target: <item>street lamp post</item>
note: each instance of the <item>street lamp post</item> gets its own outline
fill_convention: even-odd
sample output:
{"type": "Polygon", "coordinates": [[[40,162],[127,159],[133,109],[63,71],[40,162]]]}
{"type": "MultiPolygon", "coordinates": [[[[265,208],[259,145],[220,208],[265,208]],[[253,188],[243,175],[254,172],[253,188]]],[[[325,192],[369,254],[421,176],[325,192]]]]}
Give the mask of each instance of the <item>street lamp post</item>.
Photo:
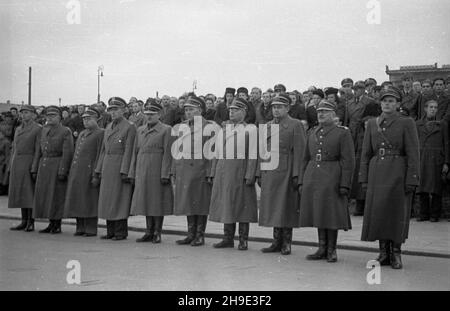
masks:
{"type": "Polygon", "coordinates": [[[103,77],[103,69],[104,69],[103,65],[102,65],[98,67],[98,92],[97,101],[99,104],[100,100],[100,77],[103,77]]]}

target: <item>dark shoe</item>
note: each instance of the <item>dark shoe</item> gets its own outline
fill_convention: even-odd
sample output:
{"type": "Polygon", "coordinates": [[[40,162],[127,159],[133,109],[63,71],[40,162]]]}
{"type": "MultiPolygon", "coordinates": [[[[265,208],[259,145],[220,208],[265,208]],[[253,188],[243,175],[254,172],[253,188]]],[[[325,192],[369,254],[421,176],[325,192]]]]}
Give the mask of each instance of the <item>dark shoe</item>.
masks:
{"type": "Polygon", "coordinates": [[[125,236],[115,236],[111,239],[114,241],[118,241],[127,239],[127,237],[125,236]]]}
{"type": "Polygon", "coordinates": [[[163,222],[163,218],[165,217],[159,216],[157,217],[153,217],[154,219],[154,235],[152,241],[154,244],[158,244],[161,243],[161,237],[163,222]]]}
{"type": "Polygon", "coordinates": [[[111,239],[115,236],[113,235],[104,235],[99,238],[104,239],[106,239],[104,240],[111,239]]]}
{"type": "Polygon", "coordinates": [[[196,233],[196,216],[187,216],[188,228],[188,234],[186,238],[181,240],[178,240],[175,242],[179,245],[190,245],[193,240],[194,240],[196,233]]]}
{"type": "Polygon", "coordinates": [[[239,223],[239,241],[238,250],[248,250],[248,239],[250,223],[239,223]]]}
{"type": "Polygon", "coordinates": [[[283,228],[282,231],[282,241],[281,254],[283,255],[287,255],[291,254],[291,250],[292,236],[293,229],[291,228],[283,228]]]}
{"type": "Polygon", "coordinates": [[[431,217],[430,220],[430,222],[439,222],[439,218],[433,217],[431,217]]]}
{"type": "Polygon", "coordinates": [[[61,220],[54,220],[54,225],[50,233],[53,234],[58,234],[62,233],[61,226],[61,220]]]}
{"type": "Polygon", "coordinates": [[[76,232],[72,235],[77,236],[83,236],[86,234],[83,232],[76,232]]]}
{"type": "Polygon", "coordinates": [[[27,221],[26,220],[22,220],[22,222],[18,225],[14,227],[11,227],[10,230],[14,231],[18,231],[26,229],[27,225],[27,221]]]}
{"type": "Polygon", "coordinates": [[[86,233],[85,232],[84,237],[93,237],[98,235],[95,233],[86,233]]]}
{"type": "Polygon", "coordinates": [[[401,243],[393,243],[392,241],[392,246],[391,263],[391,267],[394,269],[402,269],[401,252],[401,243]]]}
{"type": "Polygon", "coordinates": [[[201,246],[205,244],[204,238],[204,234],[206,229],[207,219],[208,216],[206,215],[198,215],[197,218],[197,229],[195,239],[191,242],[191,246],[201,246]]]}
{"type": "Polygon", "coordinates": [[[26,232],[33,232],[35,229],[34,224],[34,220],[29,220],[27,224],[27,227],[25,229],[26,232]]]}
{"type": "Polygon", "coordinates": [[[317,260],[326,259],[327,257],[327,230],[325,229],[318,229],[319,247],[317,251],[313,254],[307,255],[306,258],[308,260],[317,260]]]}
{"type": "Polygon", "coordinates": [[[364,215],[363,212],[356,212],[356,210],[353,214],[353,216],[363,216],[364,215]]]}
{"type": "Polygon", "coordinates": [[[271,245],[269,247],[261,249],[262,252],[265,253],[279,252],[281,251],[282,241],[282,229],[277,227],[274,227],[273,232],[273,241],[271,245]]]}
{"type": "Polygon", "coordinates": [[[327,262],[336,262],[337,260],[337,251],[336,253],[337,240],[338,230],[335,230],[327,229],[327,262]]]}
{"type": "Polygon", "coordinates": [[[152,242],[153,238],[153,234],[152,236],[150,233],[146,233],[140,238],[136,239],[136,242],[140,243],[141,242],[152,242]]]}
{"type": "Polygon", "coordinates": [[[213,245],[214,248],[234,248],[234,238],[236,226],[236,224],[224,224],[224,237],[222,241],[213,245]]]}
{"type": "Polygon", "coordinates": [[[391,263],[390,259],[391,255],[391,250],[390,241],[386,240],[379,240],[379,248],[380,252],[379,255],[376,260],[380,263],[381,267],[382,266],[390,265],[391,263]]]}
{"type": "Polygon", "coordinates": [[[52,222],[51,220],[47,228],[40,230],[39,229],[39,233],[49,233],[53,230],[54,226],[53,220],[52,222]]]}

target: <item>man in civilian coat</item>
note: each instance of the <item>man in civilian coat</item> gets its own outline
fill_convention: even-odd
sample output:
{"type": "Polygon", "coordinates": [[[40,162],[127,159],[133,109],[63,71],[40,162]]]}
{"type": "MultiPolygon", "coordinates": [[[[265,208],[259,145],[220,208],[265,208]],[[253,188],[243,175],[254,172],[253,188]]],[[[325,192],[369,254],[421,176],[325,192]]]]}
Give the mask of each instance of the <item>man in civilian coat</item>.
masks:
{"type": "Polygon", "coordinates": [[[401,92],[394,87],[388,87],[381,92],[381,101],[382,113],[379,117],[369,120],[366,129],[363,144],[359,177],[359,181],[366,190],[366,201],[361,240],[366,241],[372,241],[379,240],[380,253],[377,259],[381,265],[390,265],[394,269],[402,269],[401,254],[401,245],[408,238],[411,202],[415,189],[419,184],[419,141],[416,127],[413,119],[401,116],[397,109],[401,101],[401,92]]]}
{"type": "Polygon", "coordinates": [[[250,222],[257,222],[257,201],[255,185],[255,178],[257,163],[257,128],[253,125],[249,125],[244,121],[248,107],[245,99],[238,98],[229,106],[230,120],[223,123],[222,129],[219,133],[216,148],[216,157],[213,161],[212,175],[214,179],[210,207],[210,220],[224,224],[224,237],[222,241],[213,245],[216,248],[234,247],[234,239],[236,227],[236,223],[239,223],[239,250],[247,250],[250,222]],[[255,158],[250,158],[253,151],[255,158]],[[226,156],[231,153],[231,158],[226,156]]]}
{"type": "Polygon", "coordinates": [[[445,91],[445,79],[440,77],[433,80],[433,91],[424,92],[418,99],[418,108],[419,112],[418,117],[421,118],[424,116],[424,107],[426,102],[432,99],[438,101],[438,111],[436,115],[436,120],[442,120],[445,116],[450,114],[450,97],[445,91]]]}
{"type": "Polygon", "coordinates": [[[291,118],[288,114],[290,99],[287,94],[282,93],[273,99],[271,104],[274,119],[268,123],[267,146],[273,152],[278,152],[279,160],[278,166],[274,169],[262,170],[264,162],[261,158],[256,175],[261,188],[261,194],[259,216],[259,225],[266,227],[273,227],[273,243],[267,248],[263,248],[262,252],[266,253],[273,252],[280,252],[284,255],[289,255],[291,251],[292,234],[293,228],[299,227],[299,205],[298,180],[301,175],[301,171],[303,167],[303,155],[306,145],[306,139],[304,129],[300,120],[291,118]],[[277,134],[279,138],[279,143],[277,147],[271,144],[277,134]]]}
{"type": "Polygon", "coordinates": [[[83,124],[85,129],[80,134],[77,140],[69,176],[66,196],[64,218],[76,218],[76,229],[75,236],[84,236],[88,237],[97,235],[98,210],[99,188],[99,178],[95,172],[95,170],[100,154],[103,143],[104,133],[104,129],[99,128],[97,122],[101,116],[101,112],[94,107],[90,107],[82,114],[83,124]]]}
{"type": "Polygon", "coordinates": [[[214,119],[215,122],[219,125],[220,125],[225,121],[229,119],[228,106],[233,102],[235,95],[236,90],[233,88],[228,87],[225,91],[224,98],[224,102],[219,103],[217,107],[216,112],[214,119]]]}
{"type": "Polygon", "coordinates": [[[125,100],[119,97],[111,97],[108,102],[108,112],[111,113],[112,121],[106,128],[100,157],[95,171],[101,179],[98,208],[98,218],[106,219],[107,227],[107,234],[101,237],[103,239],[111,239],[115,241],[126,239],[128,235],[127,220],[129,216],[132,196],[132,185],[128,177],[131,160],[134,141],[136,133],[136,128],[124,118],[126,106],[125,100]]]}
{"type": "Polygon", "coordinates": [[[138,128],[134,144],[132,159],[128,176],[134,182],[135,186],[131,206],[131,215],[146,215],[146,232],[144,236],[136,240],[138,242],[147,242],[160,243],[164,216],[173,214],[173,194],[172,187],[170,183],[170,171],[172,158],[171,153],[171,127],[165,124],[160,121],[162,106],[157,103],[154,100],[145,106],[144,113],[148,121],[146,124],[138,128]]]}
{"type": "Polygon", "coordinates": [[[34,220],[32,217],[32,213],[35,185],[35,181],[37,173],[40,153],[40,142],[42,127],[32,119],[36,116],[36,108],[30,105],[25,105],[20,108],[20,112],[22,116],[22,122],[16,130],[12,148],[10,166],[9,195],[8,193],[8,208],[21,208],[22,218],[22,222],[17,226],[10,229],[13,230],[24,230],[28,232],[34,231],[34,220]]]}
{"type": "Polygon", "coordinates": [[[324,100],[319,103],[317,110],[319,126],[309,132],[306,149],[304,153],[302,175],[299,179],[299,191],[301,195],[300,227],[318,227],[319,247],[318,252],[307,256],[307,260],[314,260],[325,259],[329,262],[337,262],[336,246],[338,231],[352,229],[348,207],[348,198],[355,165],[355,156],[353,144],[350,132],[347,128],[335,124],[334,119],[336,115],[337,106],[333,103],[324,100]]]}
{"type": "Polygon", "coordinates": [[[202,117],[202,111],[205,106],[203,100],[195,96],[191,96],[184,105],[186,120],[174,127],[173,132],[175,139],[172,149],[172,155],[175,157],[172,162],[171,175],[175,186],[174,209],[174,215],[187,215],[188,234],[186,238],[175,242],[181,245],[199,246],[204,245],[204,237],[210,205],[212,184],[211,173],[212,160],[207,158],[203,153],[204,144],[211,139],[211,135],[203,135],[203,129],[208,125],[213,125],[218,126],[212,121],[208,121],[202,117]],[[191,150],[185,150],[189,145],[191,150]],[[194,138],[197,136],[201,139],[199,140],[194,138]],[[181,144],[182,152],[180,149],[181,144]]]}
{"type": "Polygon", "coordinates": [[[436,121],[436,115],[438,107],[438,103],[433,99],[425,103],[425,111],[426,115],[420,120],[416,122],[419,137],[420,149],[420,183],[417,192],[420,196],[420,209],[418,221],[430,220],[436,223],[439,219],[442,203],[442,193],[443,187],[442,180],[442,176],[448,173],[448,158],[446,150],[446,145],[444,140],[446,127],[442,121],[436,121]],[[431,207],[430,204],[430,197],[431,199],[431,207]]]}
{"type": "Polygon", "coordinates": [[[63,218],[65,197],[67,186],[67,179],[73,154],[74,147],[72,134],[70,129],[61,125],[62,113],[61,109],[56,106],[50,106],[45,109],[46,120],[46,124],[43,128],[40,143],[40,158],[38,171],[37,175],[33,205],[33,214],[34,218],[47,218],[50,222],[48,228],[38,231],[41,233],[61,233],[61,219],[63,218]]]}

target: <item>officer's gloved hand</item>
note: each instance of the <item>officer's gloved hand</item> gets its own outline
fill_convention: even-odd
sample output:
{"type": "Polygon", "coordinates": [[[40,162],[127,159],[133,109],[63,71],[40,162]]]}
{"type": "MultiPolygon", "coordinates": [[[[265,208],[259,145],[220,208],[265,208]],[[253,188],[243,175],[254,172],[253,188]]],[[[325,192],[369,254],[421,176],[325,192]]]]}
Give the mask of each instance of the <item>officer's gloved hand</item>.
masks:
{"type": "Polygon", "coordinates": [[[257,183],[260,188],[261,186],[261,181],[260,177],[256,177],[256,183],[257,183]]]}
{"type": "Polygon", "coordinates": [[[362,190],[363,192],[367,192],[368,187],[368,183],[363,183],[361,184],[362,190]]]}
{"type": "Polygon", "coordinates": [[[405,193],[407,194],[414,193],[414,192],[416,188],[416,186],[412,185],[406,185],[405,189],[405,193]]]}
{"type": "Polygon", "coordinates": [[[128,178],[127,174],[125,174],[121,173],[121,178],[122,182],[127,183],[129,183],[130,182],[128,178]]]}
{"type": "Polygon", "coordinates": [[[62,174],[58,174],[57,179],[58,177],[58,180],[63,182],[67,180],[67,176],[62,174]]]}
{"type": "Polygon", "coordinates": [[[162,185],[170,185],[170,179],[168,178],[161,178],[160,182],[161,182],[162,185]]]}
{"type": "Polygon", "coordinates": [[[255,178],[250,178],[252,179],[245,179],[245,184],[248,186],[254,186],[255,182],[255,178]]]}
{"type": "Polygon", "coordinates": [[[31,174],[30,172],[32,180],[35,181],[36,181],[37,177],[37,173],[33,172],[31,174]]]}
{"type": "Polygon", "coordinates": [[[298,184],[298,177],[293,177],[292,180],[292,185],[294,190],[297,190],[299,185],[298,184]]]}
{"type": "Polygon", "coordinates": [[[176,176],[175,175],[171,175],[170,177],[171,183],[175,185],[176,180],[176,176]]]}
{"type": "Polygon", "coordinates": [[[339,191],[341,196],[349,196],[349,189],[344,187],[340,187],[339,191]]]}
{"type": "Polygon", "coordinates": [[[91,181],[92,186],[95,188],[99,187],[100,183],[100,180],[97,175],[93,177],[91,181]]]}

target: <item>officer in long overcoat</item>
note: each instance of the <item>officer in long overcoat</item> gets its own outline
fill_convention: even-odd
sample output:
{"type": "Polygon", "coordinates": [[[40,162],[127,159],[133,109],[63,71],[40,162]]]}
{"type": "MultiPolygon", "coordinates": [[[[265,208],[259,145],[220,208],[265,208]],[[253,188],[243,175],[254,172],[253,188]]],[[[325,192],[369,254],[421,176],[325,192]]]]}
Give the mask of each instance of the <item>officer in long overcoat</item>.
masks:
{"type": "Polygon", "coordinates": [[[104,135],[104,129],[99,128],[97,122],[101,116],[100,112],[94,107],[90,107],[82,114],[83,124],[85,129],[79,135],[76,143],[74,155],[71,166],[69,176],[66,196],[64,218],[76,218],[76,229],[75,236],[97,236],[98,210],[99,188],[99,179],[95,171],[102,148],[104,135]]]}
{"type": "Polygon", "coordinates": [[[164,216],[173,214],[173,193],[170,181],[170,173],[172,157],[171,154],[171,126],[164,124],[160,121],[162,106],[152,100],[145,105],[144,113],[147,117],[147,123],[138,128],[134,144],[131,164],[128,177],[134,181],[135,186],[131,206],[131,215],[146,215],[146,225],[147,229],[145,235],[141,238],[137,239],[137,242],[147,242],[160,243],[164,216]]]}
{"type": "Polygon", "coordinates": [[[21,224],[10,229],[13,230],[24,230],[28,232],[34,231],[34,220],[32,217],[32,213],[35,185],[35,178],[37,174],[40,152],[40,142],[42,127],[32,119],[36,114],[36,110],[34,106],[29,105],[25,105],[20,108],[20,112],[22,116],[22,122],[15,131],[15,136],[13,141],[10,164],[10,173],[8,203],[8,208],[21,208],[22,218],[21,224]]]}
{"type": "Polygon", "coordinates": [[[45,109],[46,120],[46,124],[43,128],[40,143],[40,158],[36,182],[34,199],[33,204],[33,214],[34,218],[46,218],[50,220],[49,226],[45,229],[38,231],[41,233],[61,233],[61,219],[63,218],[65,197],[67,186],[67,180],[74,149],[73,138],[70,129],[61,125],[62,113],[61,109],[56,106],[50,106],[45,109]]]}
{"type": "Polygon", "coordinates": [[[132,185],[128,177],[136,131],[136,127],[126,120],[123,116],[126,108],[126,104],[125,100],[119,97],[111,97],[108,102],[108,110],[111,114],[112,122],[108,124],[105,133],[100,157],[95,171],[101,179],[98,208],[98,218],[106,219],[107,225],[107,234],[101,237],[104,239],[111,239],[116,241],[126,239],[128,235],[127,221],[130,213],[132,194],[132,185]]]}
{"type": "Polygon", "coordinates": [[[337,106],[333,103],[324,100],[319,103],[317,110],[319,125],[308,133],[306,150],[304,156],[302,175],[299,180],[301,196],[300,227],[318,227],[319,247],[317,252],[306,257],[310,260],[325,259],[329,262],[337,262],[336,248],[337,236],[340,229],[346,230],[351,229],[351,224],[348,206],[348,197],[352,182],[352,178],[355,165],[355,157],[353,144],[350,132],[347,128],[335,124],[334,120],[336,113],[337,106]]]}
{"type": "Polygon", "coordinates": [[[401,244],[408,238],[411,202],[415,189],[419,184],[419,141],[416,127],[412,118],[402,116],[396,111],[401,101],[401,92],[394,87],[389,87],[381,91],[381,101],[382,113],[379,117],[369,120],[364,138],[359,176],[359,181],[363,184],[363,188],[367,188],[366,202],[361,239],[365,241],[372,241],[379,240],[380,248],[380,253],[377,259],[381,265],[390,265],[395,269],[402,269],[401,254],[401,244]]]}
{"type": "Polygon", "coordinates": [[[444,140],[446,130],[448,130],[443,121],[437,121],[436,116],[438,107],[438,103],[434,99],[425,103],[424,111],[425,116],[416,122],[417,129],[419,137],[420,149],[420,184],[416,192],[420,195],[420,209],[418,221],[431,220],[433,223],[439,220],[442,203],[442,191],[443,189],[442,174],[446,175],[448,171],[448,160],[446,156],[446,152],[447,146],[444,140]]]}
{"type": "Polygon", "coordinates": [[[211,135],[204,133],[204,128],[208,125],[219,127],[212,121],[208,121],[201,116],[203,108],[205,105],[202,99],[193,95],[184,105],[186,120],[181,123],[176,125],[173,132],[175,139],[171,152],[176,154],[172,164],[171,174],[175,186],[174,209],[174,215],[187,215],[188,233],[187,238],[177,241],[177,244],[182,245],[200,246],[204,244],[204,235],[208,218],[211,195],[212,182],[211,177],[212,157],[206,157],[203,153],[203,149],[206,143],[212,139],[211,135]]]}
{"type": "Polygon", "coordinates": [[[248,105],[245,99],[237,98],[229,107],[230,120],[223,123],[222,129],[217,136],[216,145],[216,157],[213,161],[212,175],[213,179],[213,184],[210,208],[210,221],[224,223],[224,237],[221,242],[214,244],[214,248],[234,247],[234,237],[237,223],[239,223],[239,250],[248,250],[249,223],[257,221],[257,202],[255,184],[255,178],[257,163],[257,128],[253,125],[249,125],[244,121],[248,109],[248,105]]]}
{"type": "Polygon", "coordinates": [[[292,229],[299,227],[299,205],[298,180],[301,175],[301,171],[303,167],[303,155],[306,145],[306,138],[303,126],[300,120],[292,119],[288,114],[290,99],[287,94],[283,93],[275,97],[271,103],[274,119],[268,123],[268,131],[266,140],[273,157],[274,153],[278,152],[278,166],[274,168],[262,169],[266,160],[260,159],[257,174],[258,182],[261,187],[261,192],[259,216],[259,225],[267,227],[273,227],[273,243],[267,248],[263,248],[261,252],[280,252],[284,255],[291,254],[292,229]],[[278,137],[279,141],[278,145],[272,142],[278,137]]]}

